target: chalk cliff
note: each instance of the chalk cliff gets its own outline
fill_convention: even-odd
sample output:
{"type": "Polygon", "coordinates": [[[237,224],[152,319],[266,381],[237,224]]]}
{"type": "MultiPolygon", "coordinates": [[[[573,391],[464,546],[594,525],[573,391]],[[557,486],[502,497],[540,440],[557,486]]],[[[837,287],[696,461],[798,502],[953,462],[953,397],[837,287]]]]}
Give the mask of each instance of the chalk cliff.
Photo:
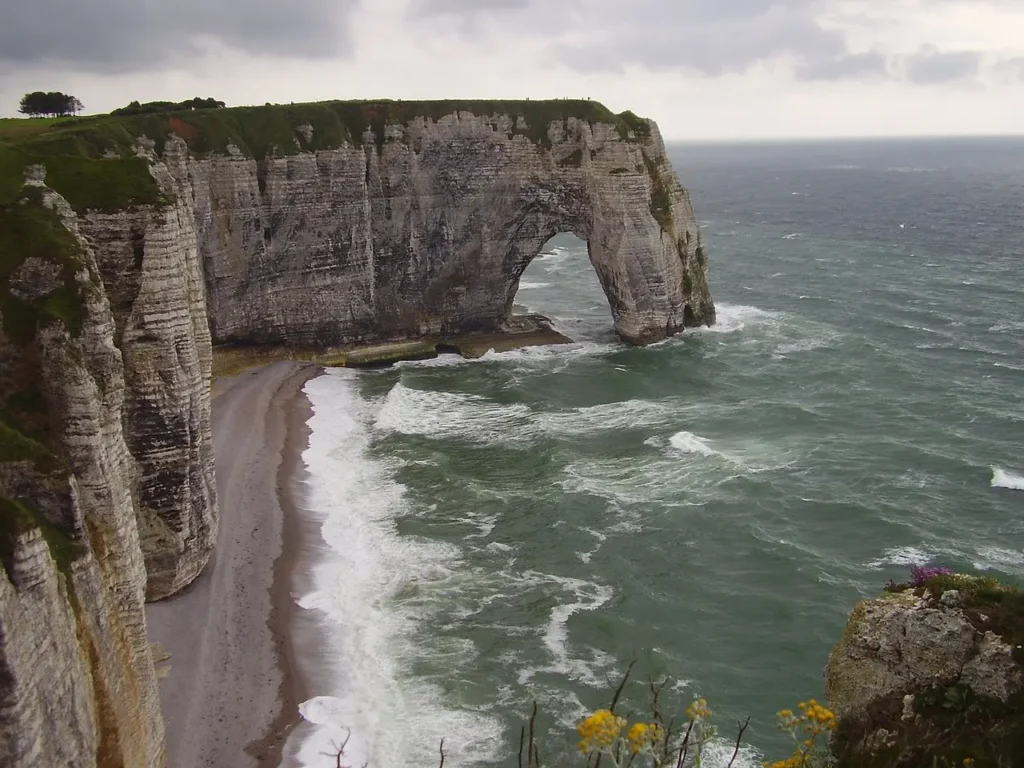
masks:
{"type": "Polygon", "coordinates": [[[193,581],[211,556],[217,535],[217,505],[211,453],[209,387],[212,343],[336,345],[501,331],[509,318],[520,275],[551,235],[568,230],[585,239],[621,338],[639,344],[660,340],[690,325],[714,322],[705,255],[688,196],[668,163],[657,126],[630,114],[615,115],[594,102],[378,103],[307,105],[79,120],[0,144],[0,557],[0,765],[159,766],[164,762],[162,727],[142,608],[143,600],[167,597],[193,581]]]}
{"type": "Polygon", "coordinates": [[[132,494],[134,466],[123,436],[124,381],[121,355],[114,343],[114,324],[92,251],[80,234],[77,218],[62,198],[33,180],[17,209],[0,213],[4,233],[31,233],[31,255],[4,279],[3,333],[0,337],[0,381],[5,397],[4,419],[16,422],[18,431],[0,422],[0,552],[5,574],[0,579],[0,764],[15,766],[157,766],[164,762],[163,725],[145,628],[143,600],[146,579],[132,494]]]}
{"type": "MultiPolygon", "coordinates": [[[[459,113],[432,120],[420,118],[387,127],[382,142],[255,160],[236,150],[207,160],[172,163],[183,183],[191,183],[208,290],[210,326],[216,341],[334,343],[463,334],[499,329],[511,310],[520,275],[552,235],[568,230],[588,241],[591,260],[607,296],[619,335],[635,344],[661,340],[691,325],[714,322],[701,239],[688,195],[672,172],[656,125],[642,122],[624,138],[617,125],[569,117],[551,124],[539,142],[527,137],[524,117],[459,113]]],[[[309,125],[299,141],[313,141],[316,129],[309,125]]],[[[183,140],[169,154],[177,160],[184,152],[183,140]]]]}

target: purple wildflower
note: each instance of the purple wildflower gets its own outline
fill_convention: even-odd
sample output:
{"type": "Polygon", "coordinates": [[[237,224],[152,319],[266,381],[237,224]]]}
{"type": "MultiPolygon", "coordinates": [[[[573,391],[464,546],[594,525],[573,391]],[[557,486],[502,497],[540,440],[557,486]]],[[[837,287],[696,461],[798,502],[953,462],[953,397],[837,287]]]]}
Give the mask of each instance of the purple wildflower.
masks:
{"type": "Polygon", "coordinates": [[[910,583],[915,587],[920,587],[930,580],[938,576],[950,575],[954,572],[948,568],[940,566],[914,566],[911,570],[911,576],[910,583]]]}

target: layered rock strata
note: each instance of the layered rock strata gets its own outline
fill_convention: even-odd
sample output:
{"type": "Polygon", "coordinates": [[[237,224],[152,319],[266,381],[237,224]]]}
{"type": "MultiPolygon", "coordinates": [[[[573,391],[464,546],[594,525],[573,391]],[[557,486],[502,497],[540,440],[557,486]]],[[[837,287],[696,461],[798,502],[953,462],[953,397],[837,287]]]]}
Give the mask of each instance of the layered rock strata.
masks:
{"type": "Polygon", "coordinates": [[[620,336],[633,343],[656,342],[689,326],[715,321],[702,242],[688,195],[672,170],[656,126],[648,122],[646,134],[622,136],[616,125],[568,118],[550,125],[542,142],[527,138],[522,117],[461,114],[389,126],[379,148],[368,134],[362,145],[255,160],[238,151],[188,164],[205,269],[211,328],[216,342],[350,343],[496,331],[509,316],[521,274],[551,236],[566,231],[585,239],[620,336]]]}
{"type": "MultiPolygon", "coordinates": [[[[66,229],[55,249],[64,249],[58,289],[78,298],[75,308],[40,305],[41,296],[22,293],[23,307],[5,303],[0,346],[0,380],[7,392],[16,391],[22,429],[34,415],[49,423],[47,446],[2,425],[4,441],[0,465],[0,554],[5,572],[0,579],[0,764],[30,768],[46,766],[160,766],[164,760],[163,726],[145,628],[143,601],[146,578],[132,493],[135,468],[122,433],[124,382],[121,354],[113,343],[114,323],[91,250],[79,233],[77,219],[64,200],[34,181],[20,226],[29,218],[66,229]],[[27,312],[39,307],[39,323],[30,335],[12,316],[16,309],[27,312]],[[26,389],[26,376],[31,376],[37,389],[26,389]]],[[[5,420],[16,411],[9,397],[5,420]]]]}
{"type": "Polygon", "coordinates": [[[123,353],[126,385],[125,416],[127,442],[139,469],[138,498],[139,530],[148,573],[147,598],[166,598],[190,583],[208,561],[216,541],[216,493],[210,432],[210,381],[212,353],[201,264],[187,172],[188,155],[183,144],[172,143],[161,162],[152,164],[151,171],[173,203],[113,212],[90,211],[81,218],[81,230],[93,245],[116,323],[114,341],[123,353]]]}

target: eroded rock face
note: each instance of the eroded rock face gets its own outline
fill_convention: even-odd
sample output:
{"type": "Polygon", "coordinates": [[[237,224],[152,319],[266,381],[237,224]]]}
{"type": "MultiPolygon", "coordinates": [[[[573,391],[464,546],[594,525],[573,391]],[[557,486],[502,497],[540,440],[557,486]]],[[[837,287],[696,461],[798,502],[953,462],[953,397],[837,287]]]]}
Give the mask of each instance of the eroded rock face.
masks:
{"type": "Polygon", "coordinates": [[[116,327],[115,339],[124,357],[126,392],[124,411],[126,440],[139,469],[138,504],[139,531],[148,574],[147,599],[165,598],[190,584],[212,555],[217,533],[217,509],[210,427],[211,344],[202,274],[192,211],[191,187],[177,181],[169,169],[179,170],[186,161],[174,144],[152,171],[174,203],[157,208],[147,206],[114,213],[91,213],[83,218],[81,229],[93,245],[103,280],[109,294],[116,327]]]}
{"type": "MultiPolygon", "coordinates": [[[[28,370],[35,372],[50,422],[52,454],[38,446],[22,449],[27,458],[0,462],[3,572],[0,576],[0,764],[31,768],[49,766],[150,768],[164,763],[163,724],[145,628],[143,601],[146,578],[131,490],[135,468],[121,432],[124,385],[121,356],[113,341],[113,321],[90,248],[79,236],[76,217],[60,197],[42,187],[37,191],[46,207],[57,210],[77,244],[77,271],[66,279],[78,287],[82,302],[73,323],[53,322],[38,329],[34,339],[13,338],[0,330],[0,376],[8,389],[28,370]]],[[[6,459],[17,459],[17,443],[5,442],[6,459]]]]}
{"type": "Polygon", "coordinates": [[[962,765],[965,758],[977,759],[978,765],[1011,766],[1024,752],[1024,659],[1010,628],[1002,598],[997,599],[1000,609],[989,609],[976,598],[933,594],[919,589],[890,594],[860,603],[852,614],[843,637],[831,655],[826,671],[826,695],[840,723],[832,742],[841,766],[912,766],[928,764],[962,765]]]}
{"type": "Polygon", "coordinates": [[[393,340],[440,334],[455,335],[498,330],[509,315],[522,272],[551,236],[567,230],[586,240],[621,338],[634,343],[656,342],[689,326],[715,321],[700,234],[689,199],[668,162],[658,128],[650,122],[650,136],[623,138],[614,125],[570,119],[550,125],[546,142],[531,141],[511,117],[461,113],[435,121],[421,118],[387,128],[386,139],[379,147],[368,132],[364,144],[257,161],[236,153],[176,166],[177,175],[188,174],[194,194],[199,246],[204,262],[214,340],[311,344],[393,340]]]}

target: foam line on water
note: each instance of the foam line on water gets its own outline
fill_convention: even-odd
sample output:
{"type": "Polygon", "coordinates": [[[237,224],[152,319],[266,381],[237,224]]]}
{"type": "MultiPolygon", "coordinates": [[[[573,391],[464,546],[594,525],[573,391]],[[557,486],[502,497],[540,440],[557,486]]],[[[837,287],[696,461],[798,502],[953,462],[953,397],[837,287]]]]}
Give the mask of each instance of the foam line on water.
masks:
{"type": "MultiPolygon", "coordinates": [[[[354,764],[395,765],[431,764],[439,738],[445,736],[452,765],[471,765],[496,758],[504,747],[500,721],[486,714],[462,711],[447,706],[440,687],[410,673],[413,662],[422,652],[453,652],[442,648],[425,648],[417,628],[430,607],[429,600],[398,600],[400,593],[414,587],[420,594],[444,588],[461,565],[461,553],[457,546],[397,534],[396,517],[408,511],[403,487],[394,480],[394,467],[368,453],[376,405],[358,397],[353,371],[333,370],[330,374],[310,381],[305,388],[313,408],[309,446],[303,454],[309,477],[307,500],[311,515],[322,522],[321,533],[326,549],[313,571],[313,589],[296,600],[303,609],[318,612],[324,623],[324,655],[333,662],[316,680],[314,694],[299,710],[313,731],[298,748],[297,758],[302,765],[317,768],[335,764],[322,754],[352,731],[345,757],[354,764]]],[[[472,647],[459,647],[458,657],[473,653],[472,647]]]]}
{"type": "Polygon", "coordinates": [[[1018,572],[1024,567],[1024,551],[994,546],[980,547],[977,553],[977,558],[972,565],[979,570],[989,570],[993,569],[1018,572]]]}
{"type": "Polygon", "coordinates": [[[1024,476],[1018,475],[998,467],[992,467],[993,475],[991,481],[991,486],[994,487],[1015,490],[1024,490],[1024,476]]]}
{"type": "Polygon", "coordinates": [[[501,405],[475,395],[415,389],[398,382],[389,391],[375,420],[375,428],[382,431],[410,435],[420,435],[436,438],[461,438],[477,442],[509,441],[514,442],[531,439],[532,428],[530,409],[524,405],[501,405]]]}
{"type": "Polygon", "coordinates": [[[711,333],[715,334],[734,333],[750,327],[776,327],[784,317],[779,313],[760,309],[754,306],[719,303],[716,306],[716,324],[709,328],[704,326],[687,330],[681,337],[694,333],[711,333]]]}
{"type": "Polygon", "coordinates": [[[646,400],[630,400],[569,409],[561,411],[535,411],[525,404],[502,404],[477,395],[417,389],[399,382],[388,392],[376,417],[374,427],[385,433],[422,436],[434,439],[455,439],[478,443],[497,443],[523,446],[546,437],[567,439],[587,435],[660,426],[694,407],[678,399],[646,400]]]}
{"type": "Polygon", "coordinates": [[[681,431],[672,435],[669,439],[669,443],[672,449],[684,454],[698,454],[706,456],[722,456],[723,454],[711,447],[708,440],[688,431],[681,431]]]}
{"type": "Polygon", "coordinates": [[[866,563],[866,567],[880,569],[890,566],[904,566],[925,565],[932,561],[934,554],[921,548],[910,546],[888,548],[881,557],[866,563]]]}

